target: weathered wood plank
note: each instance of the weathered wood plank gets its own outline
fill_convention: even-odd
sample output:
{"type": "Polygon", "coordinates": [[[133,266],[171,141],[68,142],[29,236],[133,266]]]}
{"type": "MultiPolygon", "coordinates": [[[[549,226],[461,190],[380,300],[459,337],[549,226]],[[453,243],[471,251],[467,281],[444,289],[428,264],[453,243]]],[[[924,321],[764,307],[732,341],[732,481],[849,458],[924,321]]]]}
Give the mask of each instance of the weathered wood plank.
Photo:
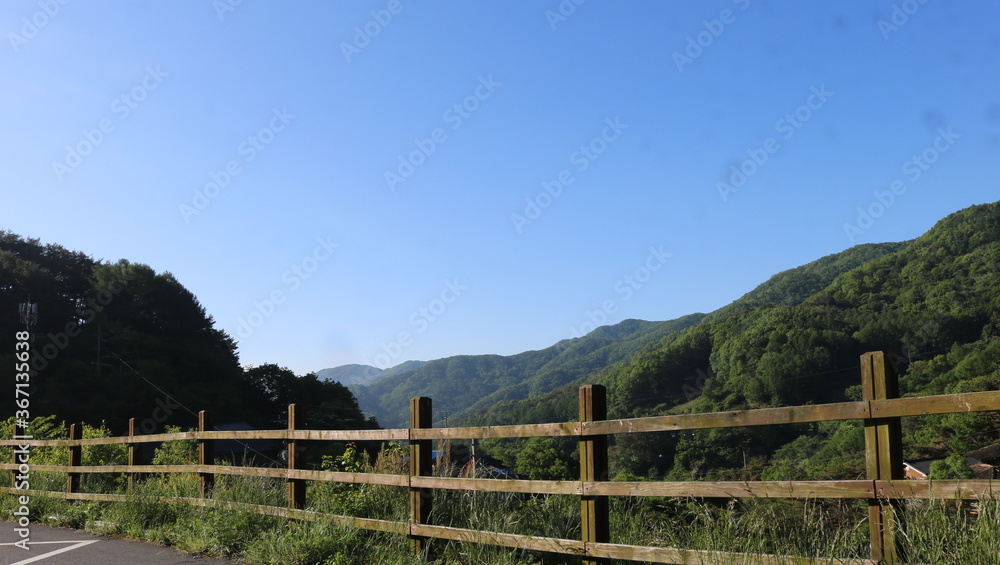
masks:
{"type": "MultiPolygon", "coordinates": [[[[397,475],[370,473],[351,473],[313,470],[298,470],[290,471],[284,468],[270,468],[214,465],[195,465],[133,465],[85,466],[71,467],[67,465],[32,465],[32,471],[63,473],[71,471],[82,474],[119,473],[147,473],[151,474],[176,473],[211,473],[215,474],[323,481],[394,486],[405,487],[409,486],[409,477],[405,475],[397,475]]],[[[12,464],[0,464],[0,470],[16,470],[17,466],[12,464]]]]}
{"type": "Polygon", "coordinates": [[[475,427],[441,428],[415,429],[411,430],[411,438],[424,440],[445,439],[517,438],[526,437],[551,437],[576,436],[580,435],[580,422],[567,422],[565,423],[555,423],[475,427]]]}
{"type": "Polygon", "coordinates": [[[874,481],[877,497],[882,498],[899,499],[972,500],[984,498],[991,498],[1000,493],[1000,485],[996,481],[984,480],[892,480],[888,481],[874,481]]]}
{"type": "MultiPolygon", "coordinates": [[[[136,443],[130,441],[127,445],[127,466],[135,466],[141,464],[141,451],[139,447],[136,443]]],[[[127,477],[127,491],[130,495],[133,492],[135,483],[141,477],[136,473],[130,472],[127,477]]],[[[136,418],[130,418],[128,428],[128,435],[130,439],[138,434],[139,428],[136,418]]]]}
{"type": "MultiPolygon", "coordinates": [[[[66,493],[75,493],[79,492],[80,480],[81,475],[74,468],[80,466],[82,462],[82,446],[70,446],[69,451],[68,466],[70,469],[67,473],[66,493]]],[[[82,424],[72,424],[69,426],[68,439],[73,440],[77,440],[82,439],[82,424]]]]}
{"type": "MultiPolygon", "coordinates": [[[[289,471],[283,468],[241,467],[237,466],[163,465],[70,466],[32,465],[32,471],[63,473],[71,471],[82,474],[97,473],[204,473],[278,478],[408,487],[422,488],[544,494],[652,497],[693,497],[774,498],[803,499],[831,498],[860,499],[868,498],[905,499],[962,499],[971,500],[990,497],[1000,492],[1000,484],[987,480],[953,480],[919,481],[895,480],[791,481],[757,482],[732,481],[656,482],[649,481],[621,482],[542,481],[435,477],[413,477],[399,475],[303,470],[289,471]]],[[[16,470],[16,464],[0,464],[0,470],[16,470]]]]}
{"type": "MultiPolygon", "coordinates": [[[[167,441],[192,440],[286,440],[329,441],[400,441],[408,439],[408,429],[391,429],[389,430],[297,430],[293,432],[286,430],[264,430],[185,432],[100,438],[89,438],[77,440],[0,440],[0,445],[8,446],[27,445],[38,447],[61,447],[140,443],[159,443],[167,441]]],[[[458,431],[464,428],[451,428],[458,431]]]]}
{"type": "Polygon", "coordinates": [[[859,401],[842,403],[707,413],[647,417],[583,423],[581,435],[591,435],[688,430],[817,422],[866,418],[869,414],[868,402],[859,401]]]}
{"type": "MultiPolygon", "coordinates": [[[[287,477],[288,508],[302,510],[305,506],[307,481],[293,477],[293,472],[305,468],[305,460],[304,445],[295,440],[290,440],[286,443],[287,477]]],[[[288,405],[287,420],[288,431],[292,432],[304,428],[305,414],[305,407],[293,403],[288,405]]]]}
{"type": "MultiPolygon", "coordinates": [[[[104,466],[82,466],[56,465],[32,465],[32,470],[38,472],[68,473],[70,472],[82,474],[117,473],[139,472],[158,473],[173,473],[195,472],[199,469],[197,465],[150,465],[130,466],[126,465],[104,466]]],[[[10,465],[2,465],[0,468],[8,468],[13,467],[10,465]]]]}
{"type": "Polygon", "coordinates": [[[585,493],[608,496],[666,497],[691,497],[774,498],[803,499],[832,498],[843,498],[866,499],[874,496],[875,488],[872,480],[855,480],[853,481],[792,481],[758,482],[731,481],[715,482],[702,481],[690,482],[597,482],[583,483],[583,489],[585,493]]]}
{"type": "Polygon", "coordinates": [[[410,477],[405,475],[380,474],[376,473],[356,473],[310,470],[298,470],[290,475],[294,478],[316,481],[326,481],[346,483],[381,485],[404,487],[409,486],[410,477]]]}
{"type": "MultiPolygon", "coordinates": [[[[904,475],[902,456],[902,442],[901,421],[899,417],[886,417],[879,415],[864,420],[867,478],[877,481],[903,480],[904,475]]],[[[872,497],[868,503],[870,545],[872,559],[890,564],[905,562],[905,546],[902,535],[896,535],[902,523],[903,504],[897,499],[886,500],[872,497]]],[[[872,402],[899,398],[898,377],[885,352],[868,352],[861,356],[862,382],[862,396],[865,401],[872,402]]]]}
{"type": "Polygon", "coordinates": [[[731,565],[735,564],[776,565],[879,565],[874,561],[863,559],[841,558],[811,558],[790,556],[763,555],[728,552],[704,551],[577,541],[565,539],[500,533],[441,526],[423,525],[412,525],[410,534],[471,543],[477,543],[555,553],[613,559],[620,559],[686,565],[703,565],[713,563],[731,565]]]}
{"type": "Polygon", "coordinates": [[[76,500],[109,501],[107,502],[123,502],[129,499],[128,495],[114,494],[80,493],[70,493],[58,491],[22,490],[15,489],[8,487],[1,487],[0,493],[16,495],[26,495],[34,497],[46,497],[59,499],[76,500]]]}
{"type": "Polygon", "coordinates": [[[412,487],[438,489],[523,493],[578,495],[584,494],[580,482],[572,481],[509,480],[501,479],[480,479],[437,477],[414,477],[410,479],[412,487]]]}
{"type": "Polygon", "coordinates": [[[408,439],[409,429],[389,429],[387,430],[297,430],[293,432],[285,432],[288,439],[312,441],[403,441],[408,439]]]}
{"type": "Polygon", "coordinates": [[[707,565],[711,564],[726,565],[858,565],[879,565],[876,561],[864,559],[842,558],[813,558],[713,551],[691,550],[661,547],[654,547],[599,543],[587,543],[585,549],[587,554],[608,558],[680,565],[707,565]]]}
{"type": "Polygon", "coordinates": [[[981,392],[840,403],[808,406],[787,407],[712,413],[675,415],[613,420],[582,424],[575,422],[482,427],[454,428],[369,430],[266,430],[185,432],[71,440],[0,440],[0,446],[28,445],[33,447],[56,446],[60,447],[149,443],[184,440],[241,440],[264,439],[320,441],[399,441],[409,439],[451,439],[525,437],[545,436],[550,437],[648,432],[815,422],[888,417],[988,411],[1000,410],[1000,391],[981,392]]]}
{"type": "Polygon", "coordinates": [[[152,436],[136,436],[133,440],[126,436],[106,438],[90,438],[78,440],[67,440],[0,440],[0,445],[5,446],[18,446],[22,445],[34,447],[67,447],[83,445],[99,445],[126,444],[133,441],[137,443],[143,443],[143,438],[152,436]]]}
{"type": "Polygon", "coordinates": [[[893,417],[972,412],[995,411],[1000,410],[1000,391],[981,392],[889,399],[879,399],[871,401],[872,417],[893,417]]]}
{"type": "Polygon", "coordinates": [[[453,540],[457,541],[477,543],[532,550],[575,555],[585,555],[584,541],[499,533],[442,526],[413,524],[410,528],[411,535],[453,540]]]}
{"type": "Polygon", "coordinates": [[[250,467],[217,465],[203,467],[201,466],[194,466],[194,471],[201,472],[210,472],[215,474],[237,476],[269,477],[273,478],[288,479],[291,472],[286,468],[250,467]]]}
{"type": "MultiPolygon", "coordinates": [[[[580,499],[581,511],[581,538],[583,542],[610,543],[609,501],[607,497],[596,494],[592,490],[584,491],[580,499]]],[[[608,443],[606,435],[587,435],[580,437],[579,444],[580,470],[580,481],[588,483],[608,481],[608,443]]],[[[578,404],[579,416],[582,426],[605,420],[607,416],[606,388],[600,385],[586,385],[579,388],[578,404]]],[[[609,562],[603,558],[592,558],[588,556],[582,560],[582,565],[599,565],[609,562]]]]}
{"type": "MultiPolygon", "coordinates": [[[[214,427],[212,418],[210,412],[203,410],[198,413],[198,424],[200,435],[197,446],[198,452],[198,465],[202,468],[214,465],[214,440],[204,438],[204,432],[209,431],[214,427]]],[[[215,475],[210,472],[199,471],[199,497],[207,498],[214,486],[215,475]]]]}
{"type": "MultiPolygon", "coordinates": [[[[882,509],[880,501],[873,496],[868,503],[868,524],[870,543],[870,555],[873,560],[880,561],[884,559],[885,549],[882,533],[884,529],[882,509]]],[[[881,479],[880,472],[881,461],[879,457],[880,452],[878,447],[880,438],[878,422],[868,417],[864,422],[866,474],[869,479],[876,480],[881,479]]],[[[862,383],[862,395],[864,400],[870,402],[877,399],[885,399],[884,392],[884,387],[879,388],[875,376],[874,364],[870,354],[862,355],[861,363],[862,383]]]]}
{"type": "MultiPolygon", "coordinates": [[[[432,428],[432,399],[427,397],[413,397],[410,402],[410,472],[409,504],[410,508],[410,523],[415,524],[429,524],[433,500],[433,493],[431,489],[421,488],[413,484],[413,479],[420,477],[430,477],[432,473],[432,441],[427,439],[417,439],[413,438],[413,432],[421,429],[432,428]]],[[[412,527],[409,536],[411,544],[411,552],[415,555],[420,555],[428,549],[426,536],[414,534],[412,527]]],[[[427,555],[428,561],[432,560],[431,556],[427,555]]]]}

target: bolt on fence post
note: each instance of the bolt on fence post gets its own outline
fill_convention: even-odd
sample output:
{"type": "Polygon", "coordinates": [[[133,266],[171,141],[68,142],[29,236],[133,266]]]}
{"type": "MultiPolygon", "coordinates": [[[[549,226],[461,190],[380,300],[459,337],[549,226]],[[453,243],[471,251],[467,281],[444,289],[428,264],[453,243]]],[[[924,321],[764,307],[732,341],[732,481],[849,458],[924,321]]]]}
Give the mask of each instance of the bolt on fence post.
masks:
{"type": "MultiPolygon", "coordinates": [[[[609,505],[607,496],[595,496],[584,494],[581,498],[581,534],[583,542],[609,543],[610,539],[609,505]]],[[[608,480],[608,447],[606,435],[585,435],[580,437],[580,480],[584,482],[604,481],[608,480]]],[[[585,385],[579,388],[579,418],[581,423],[605,420],[607,415],[606,388],[601,385],[585,385]]],[[[582,560],[584,565],[608,564],[608,560],[602,558],[586,557],[582,560]]]]}
{"type": "MultiPolygon", "coordinates": [[[[68,468],[82,465],[82,445],[69,446],[69,455],[68,468]]],[[[80,485],[80,473],[68,472],[67,477],[67,493],[79,493],[80,485]]],[[[68,439],[73,440],[77,440],[82,439],[82,424],[71,424],[69,428],[69,434],[68,439]]]]}
{"type": "MultiPolygon", "coordinates": [[[[432,440],[416,440],[410,439],[410,477],[428,476],[432,475],[432,440]]],[[[433,498],[432,490],[416,488],[411,486],[409,490],[410,500],[410,516],[411,524],[429,524],[433,498]]],[[[410,402],[410,430],[432,428],[432,403],[430,397],[413,397],[410,402]]],[[[410,535],[411,550],[416,556],[427,550],[428,537],[410,535]]]]}
{"type": "MultiPolygon", "coordinates": [[[[306,481],[302,479],[289,478],[287,482],[288,486],[288,508],[301,510],[305,508],[306,481]]],[[[304,469],[304,449],[301,442],[289,437],[286,452],[289,472],[300,469],[304,469]]],[[[305,408],[291,403],[288,407],[288,432],[303,429],[305,416],[305,408]]]]}
{"type": "MultiPolygon", "coordinates": [[[[878,481],[901,480],[905,477],[902,459],[902,442],[901,421],[899,417],[865,419],[864,424],[867,474],[868,479],[878,481]]],[[[903,527],[903,505],[901,500],[893,499],[886,501],[878,499],[877,497],[869,499],[869,522],[871,546],[871,559],[889,564],[904,563],[906,559],[904,541],[898,530],[903,527]]],[[[898,376],[886,352],[867,352],[861,358],[863,400],[867,401],[899,398],[899,387],[898,376]]]]}
{"type": "MultiPolygon", "coordinates": [[[[198,462],[199,466],[207,466],[214,465],[214,440],[204,439],[199,437],[198,444],[198,462]]],[[[215,474],[207,472],[199,472],[199,498],[207,498],[214,486],[214,482],[215,474]]],[[[198,420],[199,432],[203,433],[207,431],[212,431],[213,427],[211,413],[207,411],[203,410],[198,413],[198,420]]]]}

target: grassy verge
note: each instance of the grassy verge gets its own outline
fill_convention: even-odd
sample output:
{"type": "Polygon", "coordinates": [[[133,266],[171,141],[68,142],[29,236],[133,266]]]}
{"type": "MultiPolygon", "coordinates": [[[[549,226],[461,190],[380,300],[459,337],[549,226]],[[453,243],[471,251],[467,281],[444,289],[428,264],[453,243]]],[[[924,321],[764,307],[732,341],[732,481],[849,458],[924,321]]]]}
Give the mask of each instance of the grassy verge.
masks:
{"type": "MultiPolygon", "coordinates": [[[[152,475],[137,483],[131,496],[122,503],[73,502],[40,496],[32,498],[31,520],[172,546],[191,553],[229,558],[254,565],[420,564],[428,560],[410,555],[408,538],[401,535],[342,528],[328,521],[300,522],[248,513],[162,503],[163,498],[198,496],[198,480],[195,474],[152,475]]],[[[866,501],[792,501],[772,499],[721,500],[614,498],[611,502],[613,543],[721,551],[821,557],[865,558],[869,549],[866,501]]],[[[906,506],[905,541],[913,563],[995,564],[1000,551],[1000,500],[983,501],[974,507],[965,501],[910,501],[906,506]]],[[[575,497],[439,490],[434,492],[432,524],[479,530],[579,540],[580,501],[575,497]]],[[[408,492],[404,488],[373,485],[309,483],[307,509],[336,514],[401,521],[408,517],[408,492]]],[[[440,562],[476,565],[501,565],[579,563],[578,558],[476,544],[431,540],[430,547],[440,562]]],[[[281,507],[287,494],[282,480],[257,477],[217,476],[213,499],[281,507]]],[[[408,470],[404,449],[392,446],[371,463],[350,449],[342,457],[325,460],[324,468],[349,471],[401,474],[408,470]]],[[[194,462],[194,443],[177,441],[156,452],[155,464],[183,464],[194,462]]],[[[83,482],[84,492],[125,493],[122,476],[87,476],[83,482]]],[[[32,475],[32,488],[58,490],[65,488],[65,474],[39,473],[32,475]]],[[[85,464],[119,463],[125,453],[114,450],[90,452],[85,447],[85,464]]],[[[55,448],[34,453],[34,464],[55,463],[64,455],[55,448]]],[[[0,497],[0,511],[10,517],[15,508],[13,496],[0,497]]],[[[704,563],[728,563],[706,557],[704,563]]],[[[90,430],[91,438],[102,430],[90,430]]]]}

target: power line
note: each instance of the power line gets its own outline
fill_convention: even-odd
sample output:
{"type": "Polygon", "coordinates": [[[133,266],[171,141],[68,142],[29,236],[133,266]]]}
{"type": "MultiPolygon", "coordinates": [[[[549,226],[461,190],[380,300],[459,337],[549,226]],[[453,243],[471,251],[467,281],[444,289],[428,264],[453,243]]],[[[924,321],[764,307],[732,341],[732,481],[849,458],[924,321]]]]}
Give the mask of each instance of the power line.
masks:
{"type": "MultiPolygon", "coordinates": [[[[129,364],[114,352],[110,353],[116,358],[126,367],[133,372],[149,385],[162,394],[168,399],[194,416],[197,418],[198,414],[183,404],[167,393],[129,364]]],[[[248,443],[235,438],[235,441],[247,451],[259,456],[272,463],[280,464],[280,462],[250,447],[248,443]]],[[[212,426],[214,431],[224,431],[216,426],[212,426]]]]}

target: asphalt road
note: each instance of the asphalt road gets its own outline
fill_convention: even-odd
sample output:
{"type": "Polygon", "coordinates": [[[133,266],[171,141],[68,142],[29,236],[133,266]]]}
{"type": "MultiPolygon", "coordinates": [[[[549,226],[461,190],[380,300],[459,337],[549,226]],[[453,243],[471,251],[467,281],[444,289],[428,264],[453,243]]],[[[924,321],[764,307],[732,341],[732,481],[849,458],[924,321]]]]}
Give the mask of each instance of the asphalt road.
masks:
{"type": "Polygon", "coordinates": [[[188,555],[174,549],[133,541],[102,537],[70,529],[58,529],[31,523],[28,551],[13,545],[22,538],[14,531],[16,526],[11,522],[1,521],[0,526],[0,565],[27,565],[32,563],[39,565],[239,565],[233,561],[204,558],[188,555]]]}

